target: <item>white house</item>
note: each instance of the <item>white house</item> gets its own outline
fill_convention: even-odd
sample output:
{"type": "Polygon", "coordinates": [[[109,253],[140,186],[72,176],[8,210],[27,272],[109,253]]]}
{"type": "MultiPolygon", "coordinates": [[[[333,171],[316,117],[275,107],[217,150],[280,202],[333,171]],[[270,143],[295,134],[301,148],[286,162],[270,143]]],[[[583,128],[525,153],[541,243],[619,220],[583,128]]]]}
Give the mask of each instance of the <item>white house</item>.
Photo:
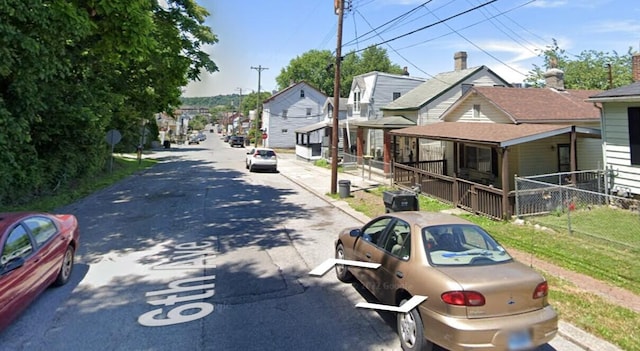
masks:
{"type": "MultiPolygon", "coordinates": [[[[330,158],[330,152],[334,110],[334,97],[328,97],[325,102],[323,109],[324,117],[322,121],[304,126],[295,130],[296,136],[296,156],[302,159],[309,160],[316,160],[322,158],[330,158]]],[[[342,121],[346,119],[347,109],[347,98],[339,98],[339,104],[338,121],[342,121]]]]}
{"type": "Polygon", "coordinates": [[[263,109],[261,119],[261,126],[263,132],[267,134],[267,138],[263,140],[264,146],[275,148],[294,148],[296,144],[296,139],[295,130],[302,127],[322,121],[324,117],[323,107],[327,98],[327,96],[312,86],[305,82],[299,82],[288,87],[280,91],[263,101],[263,109]]]}
{"type": "Polygon", "coordinates": [[[634,83],[629,85],[605,91],[590,97],[587,101],[602,104],[601,124],[602,128],[602,146],[604,166],[610,171],[608,179],[610,191],[618,195],[640,197],[640,53],[635,53],[632,58],[632,67],[634,83]]]}

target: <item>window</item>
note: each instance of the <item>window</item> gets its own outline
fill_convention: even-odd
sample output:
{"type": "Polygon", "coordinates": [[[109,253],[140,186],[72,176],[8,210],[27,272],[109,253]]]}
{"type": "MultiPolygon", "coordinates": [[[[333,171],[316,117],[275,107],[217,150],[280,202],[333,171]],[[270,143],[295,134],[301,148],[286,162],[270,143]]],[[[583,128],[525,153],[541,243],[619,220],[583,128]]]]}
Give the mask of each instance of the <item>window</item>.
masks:
{"type": "Polygon", "coordinates": [[[389,233],[384,241],[385,241],[384,248],[385,250],[393,255],[405,260],[409,258],[410,250],[410,225],[406,222],[401,220],[397,220],[393,225],[393,229],[389,231],[389,233]]]}
{"type": "Polygon", "coordinates": [[[474,104],[473,107],[473,118],[480,118],[480,105],[478,104],[474,104]]]}
{"type": "Polygon", "coordinates": [[[631,165],[640,165],[640,107],[630,107],[628,110],[628,124],[629,132],[630,154],[630,159],[631,165]]]}
{"type": "Polygon", "coordinates": [[[393,92],[393,100],[395,100],[399,98],[400,98],[401,94],[400,92],[393,92]]]}
{"type": "Polygon", "coordinates": [[[372,223],[367,227],[363,231],[363,239],[372,243],[379,246],[382,243],[378,243],[383,235],[384,231],[391,221],[391,218],[386,217],[378,220],[372,223]]]}
{"type": "Polygon", "coordinates": [[[356,87],[356,88],[354,91],[354,99],[353,110],[354,112],[358,112],[360,111],[360,107],[361,95],[360,91],[358,87],[356,87]]]}
{"type": "Polygon", "coordinates": [[[281,115],[283,119],[287,119],[288,110],[287,109],[283,109],[282,111],[282,115],[281,115]]]}
{"type": "Polygon", "coordinates": [[[306,108],[306,116],[311,116],[312,110],[312,108],[306,108]]]}
{"type": "Polygon", "coordinates": [[[281,129],[281,132],[284,133],[288,133],[288,129],[284,128],[286,129],[281,129]]]}
{"type": "Polygon", "coordinates": [[[41,217],[33,217],[28,219],[24,223],[29,229],[33,235],[38,246],[43,244],[56,234],[57,230],[55,225],[49,218],[41,217]]]}
{"type": "Polygon", "coordinates": [[[305,92],[304,90],[300,90],[300,98],[304,98],[305,96],[305,92]]]}
{"type": "Polygon", "coordinates": [[[23,226],[20,225],[12,230],[7,239],[2,250],[2,255],[0,259],[0,264],[4,265],[13,260],[20,257],[26,257],[34,250],[28,234],[23,226]]]}
{"type": "Polygon", "coordinates": [[[492,172],[492,154],[491,149],[487,148],[468,146],[464,145],[464,155],[462,159],[464,163],[464,168],[466,168],[488,173],[492,172]]]}

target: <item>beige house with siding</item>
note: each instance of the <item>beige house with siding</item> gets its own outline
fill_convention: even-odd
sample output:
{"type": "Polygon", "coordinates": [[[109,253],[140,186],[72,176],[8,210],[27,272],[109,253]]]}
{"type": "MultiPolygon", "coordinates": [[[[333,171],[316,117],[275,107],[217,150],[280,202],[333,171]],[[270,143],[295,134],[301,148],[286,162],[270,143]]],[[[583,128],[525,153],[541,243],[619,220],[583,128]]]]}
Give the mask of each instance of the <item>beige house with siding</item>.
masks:
{"type": "Polygon", "coordinates": [[[394,176],[397,182],[421,184],[424,193],[438,192],[437,197],[465,208],[497,218],[508,218],[512,212],[513,204],[511,192],[514,188],[514,175],[524,176],[602,168],[602,158],[600,134],[600,109],[594,103],[584,101],[599,91],[564,90],[562,72],[553,68],[548,73],[546,88],[520,88],[475,86],[471,87],[439,117],[439,122],[390,131],[396,145],[416,144],[415,162],[395,162],[394,167],[394,176]],[[439,164],[432,153],[423,154],[435,142],[440,142],[442,147],[439,164]],[[494,204],[492,209],[485,210],[477,208],[479,200],[494,204]],[[437,182],[454,183],[456,187],[447,186],[437,187],[437,182]]]}

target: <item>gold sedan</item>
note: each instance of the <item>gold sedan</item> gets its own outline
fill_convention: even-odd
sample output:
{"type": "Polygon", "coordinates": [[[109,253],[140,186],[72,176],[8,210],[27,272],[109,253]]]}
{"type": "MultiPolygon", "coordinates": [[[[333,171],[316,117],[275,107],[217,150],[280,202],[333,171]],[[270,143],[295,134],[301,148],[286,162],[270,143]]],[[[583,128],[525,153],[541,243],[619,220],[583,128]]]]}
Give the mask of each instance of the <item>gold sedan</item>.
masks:
{"type": "Polygon", "coordinates": [[[390,213],[376,218],[360,228],[348,228],[342,231],[335,243],[335,258],[381,264],[375,269],[336,264],[336,273],[339,280],[349,282],[355,278],[384,305],[400,306],[414,296],[425,296],[426,300],[407,313],[397,312],[397,328],[403,350],[430,350],[436,344],[449,350],[529,350],[549,342],[557,333],[557,314],[547,301],[548,285],[544,277],[531,268],[516,261],[483,228],[454,215],[416,211],[390,213]]]}

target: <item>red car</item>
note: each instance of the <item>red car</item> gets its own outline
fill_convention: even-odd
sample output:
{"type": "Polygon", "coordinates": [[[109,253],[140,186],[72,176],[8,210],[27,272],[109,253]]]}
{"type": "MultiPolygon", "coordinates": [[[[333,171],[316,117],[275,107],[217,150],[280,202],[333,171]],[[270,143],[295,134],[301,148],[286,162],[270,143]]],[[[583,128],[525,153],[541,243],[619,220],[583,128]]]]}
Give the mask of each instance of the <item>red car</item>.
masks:
{"type": "Polygon", "coordinates": [[[68,282],[74,263],[74,254],[78,247],[79,231],[77,219],[74,215],[66,214],[55,214],[28,212],[16,212],[12,213],[0,213],[0,330],[4,329],[37,297],[50,285],[61,286],[68,282]]]}

